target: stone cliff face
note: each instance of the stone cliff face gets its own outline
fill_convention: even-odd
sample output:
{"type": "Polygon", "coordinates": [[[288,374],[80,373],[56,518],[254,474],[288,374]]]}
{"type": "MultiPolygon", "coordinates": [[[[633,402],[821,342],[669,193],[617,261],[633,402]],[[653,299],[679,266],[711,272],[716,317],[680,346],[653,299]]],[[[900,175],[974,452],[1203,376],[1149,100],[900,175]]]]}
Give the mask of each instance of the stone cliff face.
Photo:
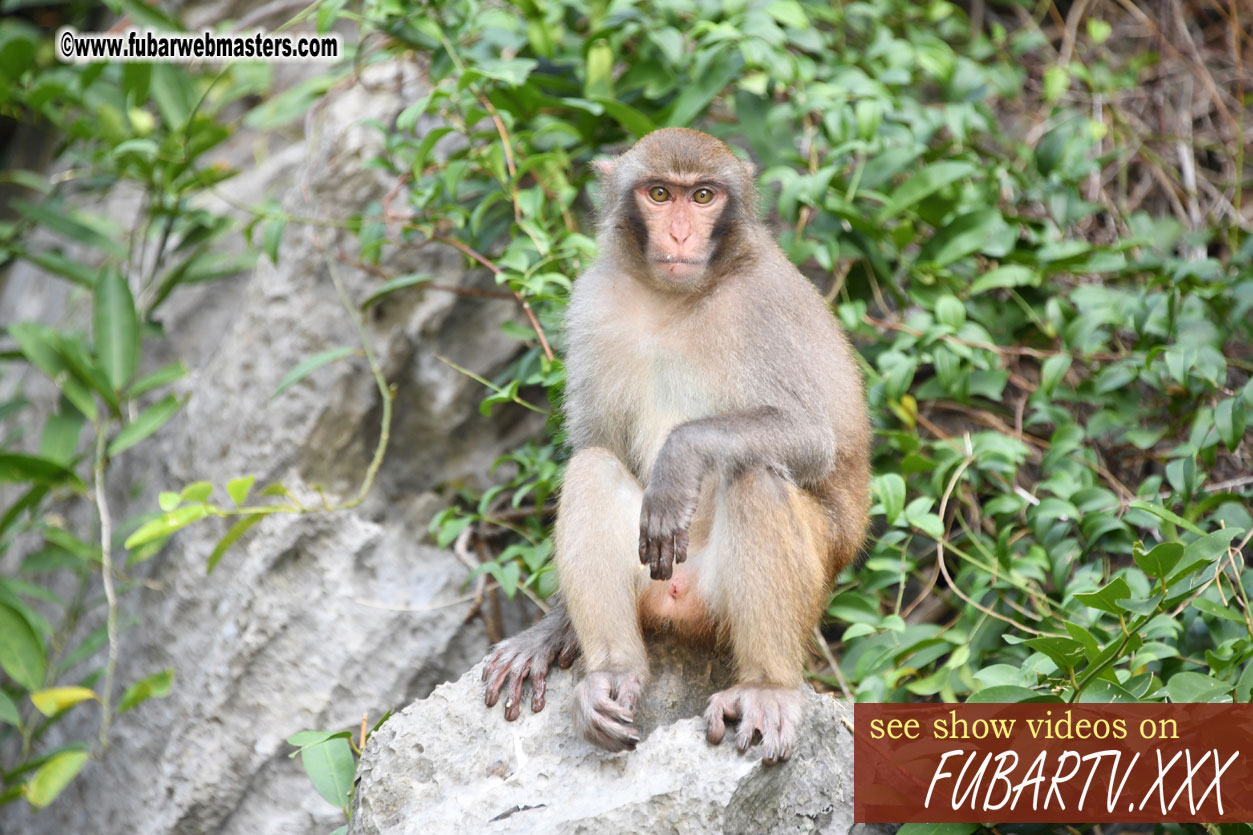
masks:
{"type": "Polygon", "coordinates": [[[577,677],[573,671],[552,671],[545,710],[533,715],[527,706],[516,723],[505,722],[500,705],[490,711],[482,703],[481,665],[390,718],[369,740],[359,767],[350,835],[403,835],[440,832],[529,833],[871,833],[885,830],[852,823],[853,737],[842,719],[852,720],[850,707],[808,690],[799,743],[788,763],[763,766],[759,746],[741,756],[729,740],[716,747],[705,742],[702,714],[708,694],[731,683],[723,661],[664,644],[652,647],[654,679],[646,692],[637,718],[643,740],[634,752],[610,754],[575,736],[571,729],[571,698],[577,677]]]}
{"type": "MultiPolygon", "coordinates": [[[[225,527],[211,522],[183,530],[145,567],[147,588],[123,597],[123,614],[139,624],[123,633],[118,681],[125,683],[169,666],[176,672],[172,694],[119,717],[104,761],[91,763],[58,801],[37,816],[23,802],[0,808],[0,831],[31,833],[325,833],[343,823],[342,815],[317,796],[284,738],[301,729],[348,727],[419,697],[481,659],[489,644],[478,621],[467,623],[466,568],[451,553],[423,544],[430,519],[447,501],[434,491],[447,483],[482,482],[492,461],[540,429],[530,413],[505,407],[488,421],[477,410],[482,388],[434,358],[436,354],[491,377],[513,357],[519,345],[500,331],[501,323],[518,315],[512,302],[413,290],[384,300],[367,322],[370,339],[396,395],[390,448],[370,499],[351,513],[267,518],[206,578],[206,559],[225,527]]],[[[153,366],[179,357],[188,365],[188,405],[156,436],[118,458],[109,501],[118,520],[156,507],[156,493],[205,478],[217,484],[248,473],[312,497],[311,484],[346,497],[356,491],[378,438],[380,399],[363,358],[328,365],[275,399],[270,397],[282,375],[313,353],[357,341],[328,277],[326,258],[356,252],[351,235],[290,223],[276,268],[265,259],[252,274],[179,292],[162,310],[167,340],[153,366]]],[[[313,115],[307,135],[287,143],[272,136],[266,162],[253,166],[255,136],[241,135],[223,152],[245,171],[220,189],[243,204],[278,194],[292,216],[340,220],[378,200],[395,184],[366,164],[376,151],[378,132],[360,123],[367,118],[387,122],[425,90],[415,68],[392,65],[368,69],[359,83],[331,94],[313,115]]],[[[69,315],[64,284],[20,263],[0,288],[4,318],[54,320],[69,315]]],[[[390,272],[430,271],[445,285],[490,286],[489,275],[465,271],[457,253],[426,247],[419,253],[389,250],[383,265],[390,272]]],[[[355,299],[363,299],[381,280],[337,263],[355,299]]],[[[135,196],[117,192],[106,207],[118,218],[134,212],[135,196]]],[[[79,738],[93,734],[88,715],[79,738]]]]}

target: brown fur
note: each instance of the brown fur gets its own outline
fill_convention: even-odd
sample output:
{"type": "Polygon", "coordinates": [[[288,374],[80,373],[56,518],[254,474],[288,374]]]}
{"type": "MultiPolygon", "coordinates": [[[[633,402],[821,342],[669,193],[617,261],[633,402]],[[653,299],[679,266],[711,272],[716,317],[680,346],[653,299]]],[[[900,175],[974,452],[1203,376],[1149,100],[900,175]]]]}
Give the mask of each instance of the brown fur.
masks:
{"type": "MultiPolygon", "coordinates": [[[[714,137],[681,128],[651,133],[620,158],[602,166],[604,211],[599,238],[602,256],[575,284],[567,318],[567,428],[573,452],[560,498],[554,550],[564,607],[549,616],[572,624],[588,671],[576,694],[576,722],[585,737],[612,750],[632,747],[638,738],[630,721],[648,673],[642,626],[674,631],[695,641],[717,636],[733,653],[741,684],[710,699],[710,740],[721,739],[724,719],[739,719],[741,749],[758,732],[767,742],[765,760],[787,759],[795,731],[799,685],[812,628],[820,619],[833,577],[859,552],[867,523],[870,433],[860,374],[847,340],[816,290],[785,257],[758,217],[751,169],[714,137]],[[714,188],[717,201],[696,205],[693,189],[714,188]],[[674,197],[660,202],[647,195],[659,183],[674,197]],[[676,268],[669,263],[672,251],[686,259],[676,268]]],[[[552,654],[552,641],[514,645],[540,659],[552,654]]],[[[520,695],[524,675],[510,679],[510,690],[520,695]]]]}

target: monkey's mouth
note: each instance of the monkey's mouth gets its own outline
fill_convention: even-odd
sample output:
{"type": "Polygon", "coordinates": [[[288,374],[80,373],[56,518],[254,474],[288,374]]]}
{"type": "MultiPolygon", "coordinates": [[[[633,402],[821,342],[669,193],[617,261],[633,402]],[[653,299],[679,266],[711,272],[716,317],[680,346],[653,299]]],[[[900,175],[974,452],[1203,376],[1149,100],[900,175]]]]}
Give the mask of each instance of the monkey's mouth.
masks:
{"type": "Polygon", "coordinates": [[[706,264],[705,259],[691,256],[683,256],[667,255],[663,254],[655,257],[653,260],[663,264],[681,264],[698,266],[706,264]]]}

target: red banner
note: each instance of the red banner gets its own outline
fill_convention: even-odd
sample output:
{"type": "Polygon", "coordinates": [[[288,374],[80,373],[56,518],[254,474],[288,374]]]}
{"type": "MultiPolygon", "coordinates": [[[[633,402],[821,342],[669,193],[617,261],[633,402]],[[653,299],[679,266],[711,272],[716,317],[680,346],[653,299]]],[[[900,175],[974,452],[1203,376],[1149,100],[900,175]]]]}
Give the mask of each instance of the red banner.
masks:
{"type": "Polygon", "coordinates": [[[880,704],[860,703],[855,706],[854,819],[859,822],[1101,823],[1253,821],[1253,704],[880,704]]]}

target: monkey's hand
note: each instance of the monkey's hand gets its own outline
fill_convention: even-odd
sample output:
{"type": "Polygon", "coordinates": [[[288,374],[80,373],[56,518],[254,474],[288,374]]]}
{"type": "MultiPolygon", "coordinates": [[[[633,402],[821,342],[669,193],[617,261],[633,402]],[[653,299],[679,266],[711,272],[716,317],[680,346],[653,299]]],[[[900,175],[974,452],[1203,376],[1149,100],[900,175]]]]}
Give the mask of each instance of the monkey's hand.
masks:
{"type": "Polygon", "coordinates": [[[726,720],[737,721],[736,746],[741,753],[745,752],[756,738],[760,738],[763,748],[763,762],[768,765],[787,760],[791,754],[791,749],[802,714],[802,696],[798,688],[759,684],[742,684],[714,694],[710,698],[705,717],[707,724],[707,741],[717,745],[724,737],[726,720]]]}
{"type": "Polygon", "coordinates": [[[700,483],[703,472],[696,455],[687,447],[676,429],[663,447],[643,494],[640,524],[639,555],[640,562],[649,566],[651,579],[668,581],[673,573],[673,565],[686,561],[689,542],[689,530],[699,497],[700,483]]]}
{"type": "Polygon", "coordinates": [[[570,667],[580,652],[575,633],[563,606],[559,604],[540,621],[523,632],[497,644],[486,660],[481,680],[486,681],[485,704],[494,708],[503,689],[506,693],[504,710],[506,719],[512,721],[517,719],[521,711],[523,685],[529,680],[531,692],[531,708],[533,712],[540,712],[545,705],[546,677],[554,662],[564,669],[570,667]]]}

